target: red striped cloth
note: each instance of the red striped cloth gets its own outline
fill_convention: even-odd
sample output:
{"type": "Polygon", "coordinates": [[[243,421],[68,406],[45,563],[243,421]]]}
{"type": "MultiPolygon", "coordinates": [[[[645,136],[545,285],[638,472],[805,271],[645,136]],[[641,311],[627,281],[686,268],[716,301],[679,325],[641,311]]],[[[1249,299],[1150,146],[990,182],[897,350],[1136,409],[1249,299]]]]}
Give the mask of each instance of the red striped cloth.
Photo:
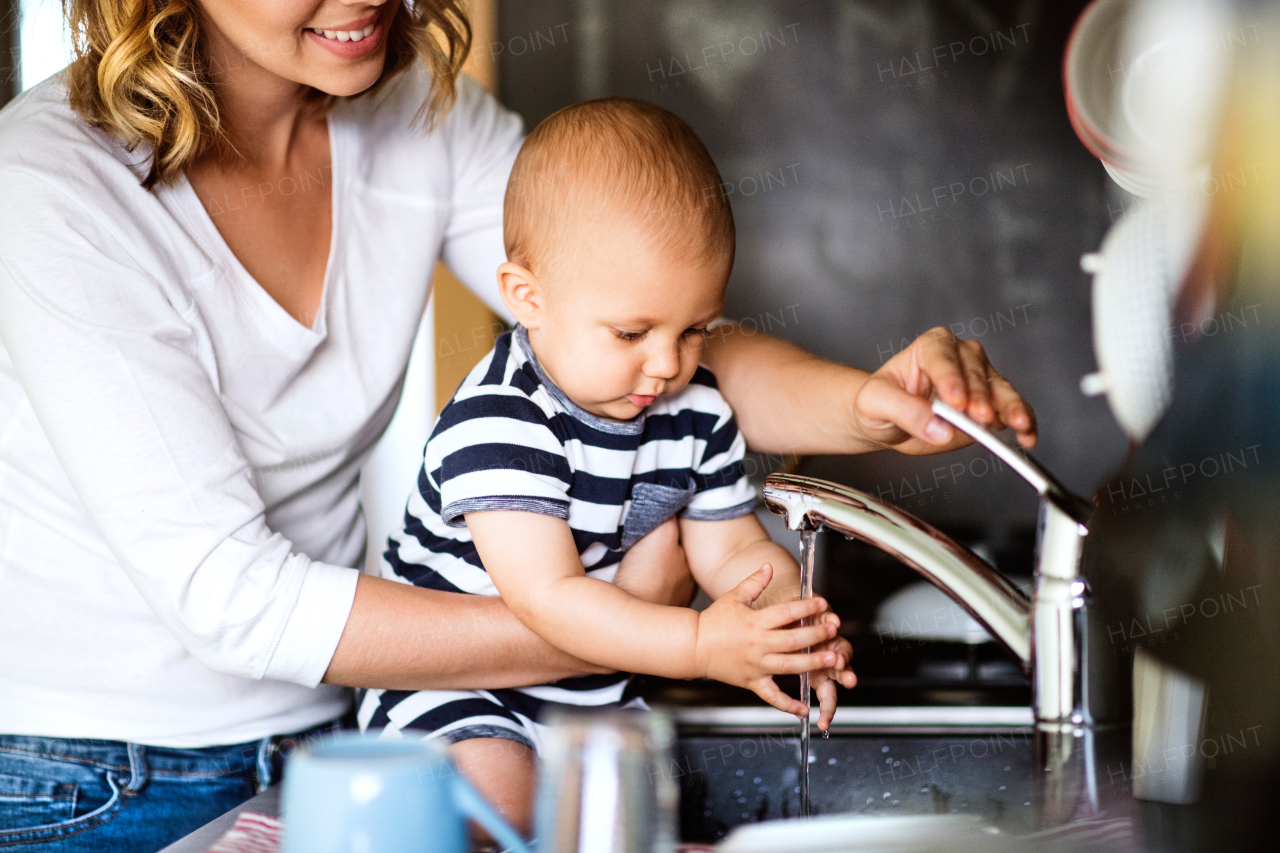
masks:
{"type": "MultiPolygon", "coordinates": [[[[239,815],[233,826],[207,853],[279,853],[283,823],[278,819],[256,813],[246,812],[239,815]]],[[[677,849],[681,853],[710,853],[714,849],[711,845],[695,844],[680,844],[677,849]]]]}
{"type": "Polygon", "coordinates": [[[281,836],[283,824],[279,819],[256,813],[244,812],[238,816],[232,827],[207,853],[276,853],[280,850],[281,836]]]}

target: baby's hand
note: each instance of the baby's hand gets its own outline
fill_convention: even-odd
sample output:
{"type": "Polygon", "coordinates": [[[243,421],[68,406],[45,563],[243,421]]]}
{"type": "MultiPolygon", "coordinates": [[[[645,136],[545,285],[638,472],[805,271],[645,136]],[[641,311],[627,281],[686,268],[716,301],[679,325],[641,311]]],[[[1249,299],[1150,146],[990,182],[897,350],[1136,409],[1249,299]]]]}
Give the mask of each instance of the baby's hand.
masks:
{"type": "Polygon", "coordinates": [[[840,668],[840,656],[837,650],[822,648],[835,638],[839,622],[835,614],[826,615],[808,627],[785,628],[803,618],[816,617],[828,609],[822,598],[789,601],[756,611],[750,606],[762,593],[772,577],[772,566],[767,563],[699,615],[696,654],[697,672],[728,684],[750,689],[771,705],[789,714],[805,717],[809,711],[806,704],[783,693],[771,678],[776,674],[790,674],[840,668]],[[807,647],[819,647],[814,652],[803,652],[807,647]]]}
{"type": "MultiPolygon", "coordinates": [[[[848,667],[852,654],[851,644],[843,638],[836,636],[816,647],[814,651],[825,652],[835,652],[838,661],[833,667],[812,671],[810,675],[811,688],[818,698],[820,707],[818,727],[821,731],[828,731],[836,706],[837,683],[849,689],[853,688],[857,683],[856,675],[848,667]]],[[[838,618],[829,611],[820,615],[815,621],[835,619],[838,627],[838,618]]]]}

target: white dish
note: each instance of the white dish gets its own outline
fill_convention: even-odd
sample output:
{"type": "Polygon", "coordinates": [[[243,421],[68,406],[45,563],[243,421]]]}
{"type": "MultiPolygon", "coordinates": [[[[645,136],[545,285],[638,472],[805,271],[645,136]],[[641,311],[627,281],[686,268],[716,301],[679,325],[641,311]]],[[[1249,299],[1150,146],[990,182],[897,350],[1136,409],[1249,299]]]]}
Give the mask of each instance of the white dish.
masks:
{"type": "Polygon", "coordinates": [[[891,853],[927,853],[933,851],[956,853],[967,851],[998,851],[1012,847],[995,827],[988,826],[976,815],[870,816],[844,815],[827,815],[817,817],[782,820],[739,826],[716,849],[717,853],[891,853]]]}

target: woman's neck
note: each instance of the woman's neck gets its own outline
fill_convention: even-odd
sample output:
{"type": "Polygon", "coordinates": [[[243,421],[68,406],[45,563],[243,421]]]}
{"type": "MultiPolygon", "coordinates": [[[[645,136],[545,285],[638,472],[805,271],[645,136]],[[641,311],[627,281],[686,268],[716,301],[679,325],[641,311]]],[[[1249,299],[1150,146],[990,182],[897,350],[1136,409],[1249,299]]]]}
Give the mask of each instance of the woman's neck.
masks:
{"type": "Polygon", "coordinates": [[[233,150],[233,156],[251,166],[269,170],[288,167],[300,135],[307,126],[324,120],[324,109],[308,86],[284,78],[266,69],[237,49],[216,26],[206,18],[210,64],[224,132],[233,150]]]}

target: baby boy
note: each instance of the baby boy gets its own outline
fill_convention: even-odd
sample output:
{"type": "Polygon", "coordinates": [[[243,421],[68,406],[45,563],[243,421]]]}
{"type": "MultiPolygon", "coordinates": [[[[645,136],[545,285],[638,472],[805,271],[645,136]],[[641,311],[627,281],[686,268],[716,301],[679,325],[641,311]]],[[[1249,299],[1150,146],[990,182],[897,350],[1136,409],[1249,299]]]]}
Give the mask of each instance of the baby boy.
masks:
{"type": "Polygon", "coordinates": [[[847,645],[834,638],[838,619],[826,612],[806,628],[792,628],[796,608],[783,603],[798,596],[798,568],[788,553],[770,540],[753,513],[755,494],[742,472],[744,441],[711,373],[699,364],[709,326],[720,315],[734,253],[734,220],[713,161],[687,123],[647,102],[615,98],[569,106],[542,122],[526,140],[513,167],[504,208],[504,235],[508,259],[497,271],[502,298],[518,321],[461,385],[433,428],[403,531],[391,537],[383,572],[394,579],[440,590],[500,596],[526,626],[556,648],[618,674],[575,677],[548,685],[489,691],[368,691],[361,704],[360,723],[390,736],[428,735],[449,741],[459,768],[513,820],[527,832],[541,711],[550,705],[634,705],[627,672],[683,679],[707,677],[750,689],[778,709],[807,715],[807,706],[781,692],[771,677],[816,664],[799,652],[812,645],[820,653],[814,677],[824,730],[834,710],[836,680],[851,687],[847,645]],[[648,603],[611,583],[625,551],[674,517],[692,578],[716,601],[706,611],[648,603]]]}

